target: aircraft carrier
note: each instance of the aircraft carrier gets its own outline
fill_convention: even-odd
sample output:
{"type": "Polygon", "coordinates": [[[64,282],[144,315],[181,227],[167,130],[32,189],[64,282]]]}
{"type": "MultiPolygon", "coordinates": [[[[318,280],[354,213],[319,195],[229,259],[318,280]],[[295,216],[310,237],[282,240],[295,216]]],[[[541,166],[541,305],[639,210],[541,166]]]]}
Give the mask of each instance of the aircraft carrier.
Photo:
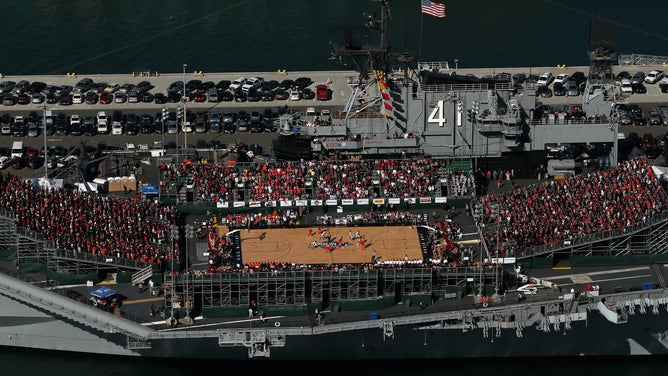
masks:
{"type": "MultiPolygon", "coordinates": [[[[109,255],[105,256],[62,250],[16,223],[14,212],[3,211],[0,216],[1,265],[0,282],[0,346],[125,356],[196,359],[352,360],[580,356],[668,355],[668,292],[664,281],[668,249],[665,211],[623,233],[609,234],[577,244],[562,244],[539,254],[520,254],[512,260],[502,260],[481,246],[472,257],[480,262],[465,266],[303,270],[276,272],[230,272],[216,275],[158,272],[148,264],[109,255]],[[111,295],[93,293],[100,285],[109,286],[122,305],[107,310],[111,295]],[[257,304],[261,312],[247,312],[257,304]],[[150,279],[157,286],[145,287],[150,279]]],[[[344,81],[352,95],[329,113],[305,111],[285,113],[273,150],[275,158],[292,159],[446,158],[466,162],[473,170],[514,169],[517,179],[538,177],[550,147],[585,142],[601,152],[596,158],[602,169],[618,164],[618,114],[614,105],[621,100],[612,73],[619,59],[612,43],[601,37],[590,40],[591,62],[581,104],[562,106],[555,111],[536,96],[536,83],[528,79],[518,85],[508,74],[481,78],[461,74],[446,62],[413,62],[410,54],[391,55],[386,42],[389,3],[383,0],[379,17],[366,20],[369,29],[380,33],[378,46],[364,46],[348,41],[337,48],[333,59],[350,57],[358,75],[344,81]]],[[[411,226],[409,230],[424,234],[424,227],[411,226]]]]}

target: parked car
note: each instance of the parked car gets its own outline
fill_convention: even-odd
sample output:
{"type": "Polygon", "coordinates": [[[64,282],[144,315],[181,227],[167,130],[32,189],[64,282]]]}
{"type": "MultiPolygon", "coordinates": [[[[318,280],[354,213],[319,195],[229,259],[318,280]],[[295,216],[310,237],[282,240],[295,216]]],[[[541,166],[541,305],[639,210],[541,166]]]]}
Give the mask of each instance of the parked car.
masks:
{"type": "Polygon", "coordinates": [[[195,132],[198,133],[206,133],[207,129],[207,121],[206,116],[204,112],[197,112],[194,123],[195,132]]]}
{"type": "Polygon", "coordinates": [[[108,123],[108,118],[105,111],[98,111],[96,118],[97,128],[97,132],[101,134],[106,134],[109,132],[108,123]]]}
{"type": "Polygon", "coordinates": [[[31,96],[31,103],[36,104],[40,104],[44,102],[45,101],[45,97],[42,93],[36,92],[38,93],[33,93],[31,96]]]}
{"type": "Polygon", "coordinates": [[[632,120],[630,114],[629,114],[625,112],[619,115],[619,124],[622,125],[630,125],[632,124],[632,120]]]}
{"type": "Polygon", "coordinates": [[[35,137],[39,136],[39,126],[35,121],[31,121],[28,123],[27,132],[27,136],[30,137],[35,137]]]}
{"type": "Polygon", "coordinates": [[[539,97],[547,98],[552,97],[553,93],[551,89],[546,85],[541,85],[543,86],[539,86],[536,90],[536,96],[541,96],[539,97]]]}
{"type": "Polygon", "coordinates": [[[10,92],[7,92],[3,93],[3,99],[2,104],[5,106],[12,106],[16,103],[15,100],[15,96],[10,92]]]}
{"type": "Polygon", "coordinates": [[[79,136],[83,134],[82,119],[76,114],[72,114],[70,117],[70,134],[75,136],[79,136]]]}
{"type": "Polygon", "coordinates": [[[89,136],[93,136],[97,135],[97,128],[95,120],[96,118],[92,115],[87,115],[84,117],[83,124],[83,131],[85,135],[89,136]]]}
{"type": "Polygon", "coordinates": [[[258,77],[249,77],[241,86],[242,91],[247,92],[252,89],[256,89],[260,88],[260,87],[264,81],[262,78],[258,77]]]}
{"type": "Polygon", "coordinates": [[[12,130],[12,135],[15,137],[22,137],[26,136],[26,125],[24,116],[20,115],[16,115],[14,119],[14,122],[12,130]]]}
{"type": "Polygon", "coordinates": [[[668,79],[667,79],[664,77],[659,83],[659,89],[661,93],[668,93],[668,79]]]}
{"type": "Polygon", "coordinates": [[[627,79],[623,79],[621,80],[620,89],[623,94],[631,94],[633,93],[633,89],[631,81],[627,79]]]}
{"type": "Polygon", "coordinates": [[[26,80],[19,80],[14,86],[12,90],[11,89],[12,94],[17,95],[23,94],[29,86],[30,82],[26,80]]]}
{"type": "Polygon", "coordinates": [[[565,96],[567,93],[567,91],[564,85],[560,82],[555,82],[553,85],[553,94],[556,96],[565,96]]]}
{"type": "Polygon", "coordinates": [[[661,70],[651,70],[647,75],[644,80],[645,83],[654,84],[660,81],[664,76],[664,72],[661,70]]]}
{"type": "Polygon", "coordinates": [[[159,104],[163,104],[167,103],[168,100],[166,95],[163,93],[159,92],[154,94],[154,103],[159,104]]]}
{"type": "Polygon", "coordinates": [[[658,144],[657,140],[656,139],[652,133],[645,133],[643,136],[643,146],[646,150],[647,149],[653,146],[657,146],[658,144]]]}
{"type": "Polygon", "coordinates": [[[649,111],[648,116],[650,126],[651,125],[661,125],[662,123],[661,117],[660,116],[658,112],[654,111],[649,111]]]}
{"type": "Polygon", "coordinates": [[[9,92],[10,94],[16,84],[16,82],[12,81],[3,81],[1,82],[0,83],[0,93],[2,94],[7,93],[9,92]]]}
{"type": "Polygon", "coordinates": [[[124,103],[127,101],[127,97],[126,94],[120,91],[118,91],[114,93],[114,103],[118,103],[119,104],[124,103]]]}
{"type": "Polygon", "coordinates": [[[249,129],[249,117],[246,111],[242,110],[240,110],[238,114],[237,126],[237,130],[240,132],[247,132],[249,129]]]}
{"type": "Polygon", "coordinates": [[[549,85],[554,81],[554,77],[551,72],[547,71],[540,75],[537,82],[537,86],[545,86],[549,85]]]}
{"type": "Polygon", "coordinates": [[[76,92],[72,94],[72,103],[75,104],[82,104],[84,101],[84,95],[80,92],[76,92]]]}
{"type": "Polygon", "coordinates": [[[144,114],[141,116],[140,125],[140,132],[143,134],[149,134],[154,132],[154,121],[152,116],[148,114],[144,114]]]}
{"type": "Polygon", "coordinates": [[[127,102],[130,103],[137,103],[141,102],[140,94],[135,88],[127,93],[127,102]]]}
{"type": "Polygon", "coordinates": [[[0,157],[0,169],[5,169],[11,165],[12,158],[8,156],[3,155],[1,156],[0,157]]]}
{"type": "Polygon", "coordinates": [[[569,76],[569,74],[564,72],[557,74],[554,80],[554,83],[559,83],[563,84],[568,80],[569,76]]]}
{"type": "Polygon", "coordinates": [[[302,90],[301,95],[303,99],[308,100],[314,99],[316,95],[314,91],[309,88],[305,88],[303,89],[302,90]]]}
{"type": "Polygon", "coordinates": [[[112,102],[113,98],[113,94],[110,94],[112,93],[106,91],[102,91],[100,94],[99,99],[99,103],[102,104],[109,104],[112,102]]]}
{"type": "Polygon", "coordinates": [[[632,92],[636,94],[643,94],[647,92],[647,90],[644,84],[640,83],[636,83],[638,84],[632,84],[632,92]]]}
{"type": "Polygon", "coordinates": [[[658,110],[659,113],[662,118],[663,125],[668,125],[668,104],[664,103],[662,103],[657,106],[658,110]]]}
{"type": "Polygon", "coordinates": [[[32,99],[30,95],[24,92],[16,96],[16,102],[20,105],[25,105],[30,104],[32,99]]]}
{"type": "MultiPolygon", "coordinates": [[[[320,101],[324,101],[329,99],[329,91],[326,85],[322,84],[318,84],[317,86],[316,84],[316,99],[320,101]]],[[[522,84],[524,81],[524,79],[522,79],[522,84]]]]}
{"type": "Polygon", "coordinates": [[[167,132],[169,134],[177,134],[178,132],[178,127],[176,113],[172,112],[169,112],[166,120],[167,132]]]}
{"type": "Polygon", "coordinates": [[[646,76],[644,72],[640,71],[639,71],[635,73],[631,79],[631,83],[642,83],[645,79],[646,76]]]}
{"type": "Polygon", "coordinates": [[[235,91],[241,89],[242,85],[246,82],[246,78],[242,76],[243,77],[239,77],[231,82],[229,86],[229,90],[231,91],[235,91]]]}
{"type": "Polygon", "coordinates": [[[289,100],[294,101],[298,101],[302,98],[300,89],[297,87],[292,87],[294,88],[290,89],[289,96],[289,100]]]}
{"type": "Polygon", "coordinates": [[[85,94],[85,103],[88,104],[97,104],[97,103],[99,99],[99,94],[95,92],[91,91],[90,91],[85,94]]]}
{"type": "Polygon", "coordinates": [[[648,123],[647,122],[642,112],[633,112],[631,113],[631,117],[632,119],[634,124],[640,126],[644,126],[648,123]]]}
{"type": "Polygon", "coordinates": [[[620,71],[616,76],[615,80],[615,84],[620,85],[621,85],[622,80],[631,80],[632,76],[628,71],[620,71]]]}
{"type": "Polygon", "coordinates": [[[5,135],[11,135],[12,133],[12,126],[13,120],[11,116],[7,113],[4,113],[0,118],[0,134],[5,135]]]}
{"type": "Polygon", "coordinates": [[[137,135],[139,132],[139,116],[133,113],[130,113],[126,115],[125,132],[128,135],[137,135]]]}
{"type": "Polygon", "coordinates": [[[141,102],[146,103],[153,103],[154,101],[155,96],[151,93],[148,91],[142,91],[140,95],[140,98],[141,102]]]}
{"type": "Polygon", "coordinates": [[[580,91],[578,86],[575,80],[571,79],[569,79],[566,83],[567,96],[578,96],[580,95],[580,91]]]}

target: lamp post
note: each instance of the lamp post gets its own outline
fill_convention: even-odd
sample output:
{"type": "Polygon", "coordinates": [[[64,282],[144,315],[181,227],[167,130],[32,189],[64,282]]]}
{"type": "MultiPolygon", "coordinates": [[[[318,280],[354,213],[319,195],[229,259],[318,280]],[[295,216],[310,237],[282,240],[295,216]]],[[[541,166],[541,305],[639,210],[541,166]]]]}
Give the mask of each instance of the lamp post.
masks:
{"type": "Polygon", "coordinates": [[[174,271],[175,242],[179,239],[179,228],[175,225],[170,225],[170,234],[172,250],[171,259],[171,268],[170,272],[172,276],[171,281],[171,313],[170,322],[173,326],[174,318],[174,309],[175,287],[176,279],[174,271]]]}
{"type": "Polygon", "coordinates": [[[471,132],[471,155],[472,171],[476,171],[474,160],[474,155],[475,135],[475,131],[477,120],[477,115],[479,112],[480,106],[480,102],[475,100],[473,102],[471,132]]]}
{"type": "Polygon", "coordinates": [[[492,214],[496,216],[497,220],[496,225],[496,246],[495,253],[497,266],[494,268],[495,282],[495,295],[499,296],[498,295],[499,291],[499,277],[498,273],[499,255],[500,240],[499,239],[499,227],[501,224],[500,208],[500,204],[497,203],[492,206],[493,210],[492,214]]]}
{"type": "Polygon", "coordinates": [[[192,320],[190,317],[190,307],[191,303],[190,290],[191,286],[189,282],[190,278],[189,269],[189,243],[188,239],[194,238],[194,226],[189,224],[184,226],[185,244],[185,268],[186,272],[185,274],[186,278],[185,285],[185,298],[186,316],[184,319],[187,324],[192,324],[192,320]]]}
{"type": "Polygon", "coordinates": [[[44,149],[44,179],[48,178],[48,154],[47,144],[46,123],[46,113],[47,107],[45,104],[43,107],[43,127],[44,149]]]}
{"type": "Polygon", "coordinates": [[[165,127],[168,116],[168,108],[163,106],[162,110],[161,127],[162,127],[161,131],[162,149],[161,157],[164,157],[165,151],[165,143],[164,136],[166,128],[167,127],[165,127]]]}
{"type": "Polygon", "coordinates": [[[458,65],[459,59],[454,59],[455,65],[455,70],[459,69],[458,68],[458,65]]]}
{"type": "Polygon", "coordinates": [[[187,113],[186,108],[187,96],[186,87],[185,74],[187,66],[187,64],[183,64],[183,109],[182,128],[184,131],[184,149],[186,149],[187,145],[187,136],[186,123],[187,113]]]}

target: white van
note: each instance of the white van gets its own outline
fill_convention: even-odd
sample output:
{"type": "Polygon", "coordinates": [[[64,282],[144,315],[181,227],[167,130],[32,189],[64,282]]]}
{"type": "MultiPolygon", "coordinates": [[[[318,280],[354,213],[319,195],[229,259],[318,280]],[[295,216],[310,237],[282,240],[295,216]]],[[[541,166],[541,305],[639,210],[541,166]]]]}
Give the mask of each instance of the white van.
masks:
{"type": "Polygon", "coordinates": [[[14,141],[12,146],[11,153],[11,157],[14,158],[21,158],[23,155],[23,141],[14,141]]]}

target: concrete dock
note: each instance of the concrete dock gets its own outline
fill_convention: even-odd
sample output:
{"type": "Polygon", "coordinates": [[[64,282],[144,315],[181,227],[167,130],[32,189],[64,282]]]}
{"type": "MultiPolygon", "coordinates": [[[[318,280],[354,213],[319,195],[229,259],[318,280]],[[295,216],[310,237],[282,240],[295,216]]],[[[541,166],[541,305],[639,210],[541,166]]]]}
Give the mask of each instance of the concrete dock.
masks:
{"type": "MultiPolygon", "coordinates": [[[[126,83],[136,84],[142,81],[148,81],[155,87],[150,91],[154,93],[161,92],[166,93],[168,86],[175,81],[189,81],[195,79],[217,83],[221,80],[233,80],[239,77],[262,77],[265,81],[276,80],[280,82],[286,79],[294,80],[300,77],[309,77],[312,81],[312,89],[318,84],[328,84],[332,95],[329,101],[305,100],[296,101],[284,100],[276,100],[269,102],[199,102],[187,102],[187,108],[194,110],[206,110],[214,107],[253,108],[274,107],[288,105],[294,107],[314,107],[337,109],[343,108],[351,93],[351,89],[347,82],[351,78],[357,78],[358,72],[350,70],[340,71],[293,71],[255,72],[192,72],[170,73],[152,72],[148,73],[130,72],[124,75],[118,74],[78,74],[74,72],[64,75],[3,76],[0,81],[9,80],[17,82],[21,80],[38,81],[56,85],[74,85],[82,78],[89,77],[95,82],[104,82],[122,85],[126,83]]],[[[474,69],[458,68],[457,74],[472,74],[478,77],[500,73],[538,75],[549,70],[555,76],[562,72],[571,74],[577,70],[589,75],[589,66],[555,66],[550,67],[478,68],[474,69]]],[[[69,106],[62,106],[58,104],[48,104],[47,108],[57,111],[73,112],[90,109],[94,107],[125,110],[130,109],[159,110],[164,107],[175,108],[177,103],[158,104],[152,103],[126,103],[120,104],[113,103],[106,105],[73,104],[69,106]]],[[[628,103],[657,103],[668,101],[668,93],[661,93],[657,84],[646,84],[647,94],[632,94],[628,99],[628,103]]],[[[654,69],[668,71],[668,66],[657,65],[653,66],[613,66],[613,75],[625,69],[632,74],[638,71],[648,72],[654,69]]],[[[43,110],[44,104],[30,104],[25,105],[0,106],[0,111],[16,113],[43,110]]],[[[573,104],[582,103],[582,96],[572,97],[564,96],[540,99],[546,105],[573,104]]]]}

